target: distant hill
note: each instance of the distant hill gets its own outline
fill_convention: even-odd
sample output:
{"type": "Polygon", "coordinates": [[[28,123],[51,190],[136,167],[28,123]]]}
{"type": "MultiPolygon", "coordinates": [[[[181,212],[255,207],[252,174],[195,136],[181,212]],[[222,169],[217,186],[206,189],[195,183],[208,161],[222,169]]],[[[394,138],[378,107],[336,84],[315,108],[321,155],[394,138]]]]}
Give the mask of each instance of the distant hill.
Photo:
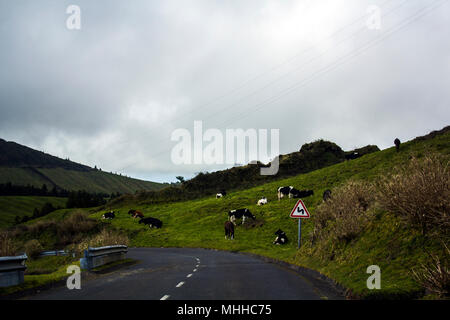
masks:
{"type": "MultiPolygon", "coordinates": [[[[284,155],[280,155],[279,172],[275,175],[263,176],[260,172],[260,168],[269,166],[261,163],[247,165],[214,172],[200,173],[193,178],[184,182],[180,185],[170,186],[159,191],[150,191],[139,193],[136,199],[144,199],[155,203],[169,201],[176,201],[197,198],[208,195],[212,195],[223,190],[229,191],[234,190],[240,190],[256,186],[273,181],[282,179],[313,171],[340,163],[346,160],[346,154],[352,154],[357,151],[361,157],[380,150],[377,146],[371,145],[350,151],[344,151],[336,144],[332,142],[320,140],[302,145],[300,151],[284,155]]],[[[125,196],[115,200],[117,202],[123,201],[129,198],[125,196]]],[[[300,188],[305,188],[308,186],[297,186],[300,188]]]]}
{"type": "Polygon", "coordinates": [[[43,152],[32,149],[14,142],[10,142],[0,139],[0,183],[5,183],[10,182],[15,185],[29,185],[40,187],[44,184],[49,188],[57,188],[69,190],[85,190],[90,192],[113,193],[133,193],[144,190],[149,191],[164,188],[165,184],[135,179],[98,170],[85,165],[62,159],[43,152]]]}

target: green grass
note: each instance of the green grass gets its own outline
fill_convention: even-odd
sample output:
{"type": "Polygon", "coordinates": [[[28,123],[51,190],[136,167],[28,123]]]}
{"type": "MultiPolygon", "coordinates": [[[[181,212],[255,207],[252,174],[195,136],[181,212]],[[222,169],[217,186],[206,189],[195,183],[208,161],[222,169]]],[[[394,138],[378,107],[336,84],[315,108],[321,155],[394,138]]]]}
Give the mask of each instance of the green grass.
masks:
{"type": "Polygon", "coordinates": [[[30,217],[33,213],[34,208],[38,208],[40,210],[45,203],[47,202],[51,203],[54,207],[65,207],[67,199],[66,198],[52,197],[24,196],[0,196],[0,229],[8,227],[14,225],[16,215],[22,217],[26,215],[30,217]]]}
{"type": "MultiPolygon", "coordinates": [[[[428,140],[414,141],[402,144],[401,152],[397,153],[393,148],[370,154],[356,160],[341,163],[305,174],[269,183],[245,190],[231,192],[225,198],[219,199],[212,197],[180,202],[153,204],[150,199],[139,202],[116,203],[114,209],[116,213],[116,219],[102,222],[126,233],[130,239],[130,246],[139,247],[191,247],[210,248],[253,253],[273,258],[317,270],[328,276],[352,291],[355,296],[367,298],[406,298],[419,297],[423,292],[410,276],[410,269],[426,259],[425,249],[435,253],[437,244],[402,226],[394,215],[380,211],[358,238],[348,243],[329,243],[327,248],[333,248],[334,258],[326,257],[331,252],[321,252],[311,245],[310,238],[313,227],[313,219],[304,220],[302,224],[302,248],[297,250],[297,220],[289,218],[289,213],[297,201],[293,199],[277,200],[276,190],[279,186],[292,185],[300,189],[314,189],[315,195],[303,199],[313,218],[317,207],[322,201],[322,194],[325,189],[337,187],[350,179],[359,179],[371,181],[390,172],[394,166],[406,163],[412,156],[421,157],[430,152],[437,152],[450,157],[450,132],[428,140]],[[246,226],[237,225],[234,241],[224,239],[224,223],[228,217],[228,210],[247,207],[257,216],[257,222],[246,226]],[[127,213],[130,208],[141,210],[145,215],[161,219],[163,223],[163,229],[150,229],[130,217],[127,213]],[[366,288],[367,273],[365,269],[372,264],[380,266],[382,275],[382,290],[370,291],[366,288]],[[279,228],[283,229],[289,237],[289,243],[284,246],[271,245],[275,237],[274,232],[279,228]],[[267,196],[269,202],[266,206],[258,207],[255,202],[263,196],[267,196]]],[[[64,209],[56,211],[37,220],[63,220],[77,210],[64,209]]],[[[61,268],[48,275],[30,275],[27,281],[37,283],[61,276],[61,268]]],[[[104,210],[92,208],[88,210],[92,217],[100,220],[104,210]]]]}
{"type": "Polygon", "coordinates": [[[45,257],[34,260],[26,260],[27,269],[24,278],[24,282],[20,285],[4,288],[0,288],[0,295],[9,295],[23,291],[41,287],[59,282],[65,279],[70,275],[66,273],[68,265],[75,265],[79,266],[79,261],[71,257],[55,256],[50,257],[45,257]],[[39,274],[32,274],[37,273],[39,274]]]}
{"type": "MultiPolygon", "coordinates": [[[[324,190],[338,186],[351,178],[371,181],[380,175],[384,175],[396,165],[407,162],[411,155],[420,157],[432,151],[450,156],[450,134],[446,133],[431,140],[404,143],[399,154],[393,148],[367,155],[354,161],[348,161],[306,174],[265,184],[258,187],[231,193],[222,199],[206,198],[196,200],[164,204],[128,203],[116,208],[117,218],[110,222],[112,226],[126,232],[130,238],[130,245],[138,247],[201,247],[254,253],[315,269],[334,279],[358,295],[366,297],[412,297],[421,290],[408,273],[410,269],[425,258],[424,248],[434,249],[435,244],[427,242],[418,235],[402,228],[394,216],[380,211],[377,221],[370,225],[358,239],[344,246],[337,243],[336,259],[324,261],[310,247],[309,240],[313,225],[312,220],[303,220],[302,241],[304,245],[301,250],[297,250],[297,221],[288,216],[296,201],[287,199],[277,202],[276,190],[279,186],[292,185],[300,189],[314,189],[314,196],[303,199],[313,218],[317,206],[322,201],[321,196],[324,190]],[[227,211],[239,208],[248,208],[256,215],[258,223],[253,227],[238,226],[235,233],[237,238],[233,241],[225,240],[223,226],[228,217],[227,211]],[[370,293],[366,288],[366,267],[377,263],[382,269],[382,290],[370,293]],[[129,208],[140,209],[147,216],[156,217],[163,221],[163,229],[149,229],[127,215],[129,208]],[[291,241],[285,246],[273,246],[274,232],[279,228],[283,229],[291,241]],[[269,201],[268,205],[261,207],[256,206],[257,199],[265,195],[269,201]]],[[[102,212],[97,212],[92,215],[100,220],[102,212]]]]}

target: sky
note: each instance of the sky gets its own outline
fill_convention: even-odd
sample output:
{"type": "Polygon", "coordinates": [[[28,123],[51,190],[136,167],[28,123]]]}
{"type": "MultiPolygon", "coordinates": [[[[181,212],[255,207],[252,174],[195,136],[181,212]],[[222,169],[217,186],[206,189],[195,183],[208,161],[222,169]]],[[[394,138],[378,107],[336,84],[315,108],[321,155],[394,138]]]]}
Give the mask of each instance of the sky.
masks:
{"type": "Polygon", "coordinates": [[[283,154],[299,150],[302,144],[319,139],[331,140],[346,150],[375,143],[382,149],[392,146],[395,138],[406,141],[450,125],[450,4],[448,0],[238,0],[158,0],[109,1],[76,0],[0,1],[0,138],[17,142],[50,154],[125,175],[160,182],[173,182],[176,176],[192,177],[199,172],[219,170],[231,166],[227,164],[175,164],[170,155],[177,142],[170,139],[176,129],[186,129],[193,134],[195,121],[202,121],[203,129],[216,129],[225,134],[225,129],[279,129],[279,151],[283,154]],[[80,29],[67,28],[73,12],[65,12],[73,4],[80,9],[80,29]]]}

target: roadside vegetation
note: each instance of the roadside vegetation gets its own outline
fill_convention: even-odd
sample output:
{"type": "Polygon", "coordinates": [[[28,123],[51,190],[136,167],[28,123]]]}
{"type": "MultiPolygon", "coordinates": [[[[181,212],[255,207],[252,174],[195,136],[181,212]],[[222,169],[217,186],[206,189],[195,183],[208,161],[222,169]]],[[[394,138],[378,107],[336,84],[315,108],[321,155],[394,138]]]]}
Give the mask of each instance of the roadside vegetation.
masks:
{"type": "Polygon", "coordinates": [[[449,278],[449,187],[450,131],[446,129],[402,144],[398,153],[394,148],[368,153],[356,160],[344,161],[320,169],[248,188],[228,190],[225,198],[215,199],[214,194],[180,201],[173,190],[164,189],[157,195],[153,192],[118,197],[104,206],[88,209],[62,209],[7,230],[16,250],[23,250],[28,241],[37,240],[44,249],[67,249],[79,252],[88,245],[104,245],[125,242],[134,247],[200,247],[258,254],[317,270],[348,289],[346,293],[349,298],[448,298],[449,278]],[[277,187],[290,185],[303,189],[314,189],[314,195],[303,199],[312,217],[302,222],[302,248],[297,250],[297,220],[288,217],[297,199],[277,199],[277,187]],[[235,240],[224,240],[224,224],[228,217],[228,210],[247,208],[256,216],[256,220],[236,227],[235,240]],[[146,217],[154,217],[163,221],[163,229],[150,229],[128,215],[130,209],[141,210],[146,217]],[[377,265],[381,268],[382,290],[368,290],[366,268],[371,265],[377,265]],[[289,239],[288,245],[278,246],[271,244],[278,229],[285,231],[289,239]],[[111,209],[115,211],[116,219],[103,221],[102,215],[111,209]],[[332,189],[332,198],[325,203],[322,198],[322,192],[332,189]],[[267,197],[269,204],[262,206],[255,205],[263,197],[267,197]]]}
{"type": "MultiPolygon", "coordinates": [[[[448,286],[448,257],[443,249],[448,243],[448,192],[449,188],[448,163],[450,156],[450,134],[448,130],[402,144],[399,153],[393,148],[368,154],[361,158],[340,163],[304,174],[251,188],[228,193],[225,198],[217,199],[213,196],[185,201],[163,203],[155,202],[152,197],[124,198],[115,201],[113,208],[116,212],[116,218],[109,223],[128,234],[131,246],[198,247],[255,253],[317,270],[333,279],[347,289],[348,298],[412,298],[431,297],[444,298],[449,295],[438,288],[448,286]],[[278,186],[292,185],[299,189],[314,189],[314,196],[303,199],[313,218],[302,222],[302,248],[297,250],[297,221],[287,216],[297,200],[291,199],[277,200],[276,191],[278,186]],[[244,226],[237,225],[235,241],[225,240],[223,226],[228,217],[228,210],[248,207],[258,220],[244,226]],[[132,208],[141,210],[145,215],[163,220],[163,229],[157,230],[140,225],[126,213],[132,208]],[[382,271],[382,290],[369,290],[366,285],[367,269],[369,265],[379,265],[382,271]],[[274,232],[280,228],[286,232],[290,241],[286,246],[273,246],[274,232]],[[332,198],[330,202],[323,203],[322,194],[326,189],[332,189],[332,198]],[[270,202],[266,205],[258,208],[256,201],[265,195],[270,202]],[[410,205],[421,213],[398,207],[399,202],[410,205]],[[425,234],[422,226],[423,213],[427,222],[425,234]],[[432,281],[426,272],[434,274],[432,281]],[[433,290],[430,283],[438,283],[433,290]]],[[[90,216],[100,218],[104,211],[98,211],[90,216]]]]}

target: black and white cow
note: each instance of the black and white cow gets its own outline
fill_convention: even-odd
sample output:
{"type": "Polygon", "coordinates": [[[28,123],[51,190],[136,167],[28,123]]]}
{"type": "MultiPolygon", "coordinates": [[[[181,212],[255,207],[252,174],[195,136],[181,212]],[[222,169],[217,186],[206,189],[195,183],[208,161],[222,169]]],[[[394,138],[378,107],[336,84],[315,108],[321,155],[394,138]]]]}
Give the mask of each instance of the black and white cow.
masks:
{"type": "Polygon", "coordinates": [[[143,224],[147,225],[151,228],[156,227],[154,228],[158,228],[158,229],[162,227],[162,221],[158,219],[150,217],[146,217],[148,218],[144,218],[140,219],[139,224],[143,223],[143,224]]]}
{"type": "Polygon", "coordinates": [[[104,213],[102,218],[105,219],[114,219],[115,217],[114,211],[109,211],[111,212],[104,213]]]}
{"type": "Polygon", "coordinates": [[[294,188],[292,188],[289,193],[289,198],[303,198],[308,197],[314,194],[313,190],[298,190],[294,188]]]}
{"type": "Polygon", "coordinates": [[[233,240],[234,238],[234,224],[231,222],[230,221],[226,221],[224,226],[225,230],[225,239],[231,238],[229,239],[233,240]]]}
{"type": "Polygon", "coordinates": [[[261,198],[259,201],[258,199],[257,205],[260,206],[264,205],[268,203],[268,201],[266,197],[261,198]]]}
{"type": "Polygon", "coordinates": [[[351,152],[353,153],[346,154],[345,157],[346,160],[353,160],[358,158],[362,156],[357,152],[351,152]]]}
{"type": "Polygon", "coordinates": [[[287,186],[283,187],[279,187],[277,191],[278,196],[278,200],[282,200],[280,199],[284,197],[284,196],[288,196],[290,192],[290,190],[294,188],[293,186],[287,186]]]}
{"type": "Polygon", "coordinates": [[[250,218],[254,220],[257,218],[250,212],[250,210],[246,208],[245,209],[241,209],[233,210],[229,211],[229,220],[235,225],[237,224],[235,223],[236,219],[238,219],[242,218],[242,224],[244,224],[246,219],[249,218],[250,218]]]}
{"type": "Polygon", "coordinates": [[[216,194],[216,199],[218,199],[226,196],[226,192],[227,191],[223,190],[222,191],[216,194]]]}
{"type": "Polygon", "coordinates": [[[277,236],[273,242],[273,244],[280,245],[280,244],[283,245],[287,243],[288,241],[288,239],[286,233],[280,229],[278,229],[275,233],[277,236]]]}

